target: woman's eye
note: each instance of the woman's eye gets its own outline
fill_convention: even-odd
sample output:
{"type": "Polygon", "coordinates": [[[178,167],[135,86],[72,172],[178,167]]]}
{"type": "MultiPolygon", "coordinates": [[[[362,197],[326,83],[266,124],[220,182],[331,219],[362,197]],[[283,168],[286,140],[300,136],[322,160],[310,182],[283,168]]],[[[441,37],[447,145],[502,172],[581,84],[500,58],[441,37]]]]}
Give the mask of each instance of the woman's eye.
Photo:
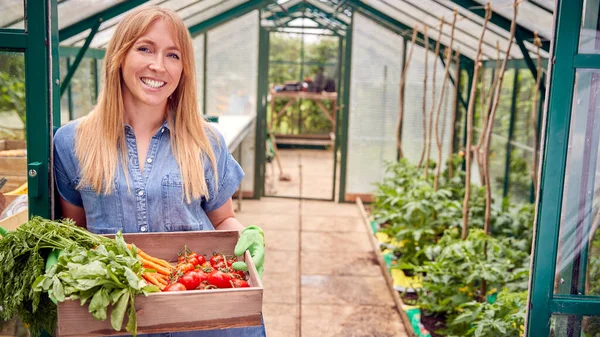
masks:
{"type": "Polygon", "coordinates": [[[172,53],[168,54],[168,58],[169,57],[179,60],[180,59],[179,55],[172,53]]]}
{"type": "Polygon", "coordinates": [[[150,49],[146,47],[138,47],[138,51],[145,52],[150,52],[150,49]]]}

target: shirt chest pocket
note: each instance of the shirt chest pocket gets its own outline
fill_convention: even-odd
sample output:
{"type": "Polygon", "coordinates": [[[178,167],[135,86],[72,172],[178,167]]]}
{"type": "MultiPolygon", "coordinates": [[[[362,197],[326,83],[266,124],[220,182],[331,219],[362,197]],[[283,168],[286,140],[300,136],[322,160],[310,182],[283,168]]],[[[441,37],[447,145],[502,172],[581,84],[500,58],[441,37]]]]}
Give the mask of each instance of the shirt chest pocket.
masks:
{"type": "Polygon", "coordinates": [[[183,183],[179,174],[168,174],[163,177],[162,184],[162,204],[166,231],[197,231],[205,229],[203,218],[205,217],[201,204],[203,198],[197,200],[193,200],[188,205],[183,196],[183,183]]]}
{"type": "MultiPolygon", "coordinates": [[[[123,209],[119,186],[119,182],[115,180],[113,193],[108,194],[98,193],[89,186],[85,185],[78,189],[82,199],[87,221],[87,228],[90,232],[98,234],[114,234],[123,229],[123,209]]],[[[79,179],[74,182],[79,184],[79,179]]]]}

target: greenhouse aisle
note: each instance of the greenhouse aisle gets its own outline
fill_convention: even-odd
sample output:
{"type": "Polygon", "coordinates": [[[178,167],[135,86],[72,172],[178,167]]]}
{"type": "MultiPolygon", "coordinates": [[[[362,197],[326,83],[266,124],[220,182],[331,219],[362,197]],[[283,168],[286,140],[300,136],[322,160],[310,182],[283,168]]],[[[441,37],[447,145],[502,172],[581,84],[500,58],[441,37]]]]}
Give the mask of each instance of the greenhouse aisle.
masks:
{"type": "Polygon", "coordinates": [[[329,202],[276,198],[263,198],[259,200],[245,200],[236,215],[244,225],[256,224],[264,228],[266,240],[266,254],[265,271],[263,276],[264,292],[263,312],[268,337],[356,337],[360,336],[381,337],[402,337],[407,335],[369,241],[369,236],[356,205],[329,202]]]}

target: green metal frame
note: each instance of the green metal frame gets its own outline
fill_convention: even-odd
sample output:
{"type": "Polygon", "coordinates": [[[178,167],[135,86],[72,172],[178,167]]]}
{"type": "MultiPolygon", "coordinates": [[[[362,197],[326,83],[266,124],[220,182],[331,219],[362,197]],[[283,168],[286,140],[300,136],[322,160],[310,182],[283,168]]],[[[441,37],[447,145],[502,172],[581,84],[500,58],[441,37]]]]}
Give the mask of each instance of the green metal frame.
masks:
{"type": "MultiPolygon", "coordinates": [[[[60,57],[76,57],[79,53],[81,49],[80,47],[63,46],[59,46],[58,50],[60,57]]],[[[85,52],[83,57],[88,58],[103,59],[107,51],[103,49],[92,48],[88,48],[85,52]]]]}
{"type": "Polygon", "coordinates": [[[0,46],[4,51],[8,51],[21,52],[28,48],[28,34],[26,34],[24,30],[6,29],[0,29],[0,46]]]}
{"type": "Polygon", "coordinates": [[[103,18],[98,18],[96,22],[93,26],[90,33],[87,37],[83,46],[79,51],[73,63],[69,68],[68,72],[61,84],[60,91],[60,95],[62,96],[67,88],[79,65],[84,56],[84,55],[97,32],[102,22],[103,18]]]}
{"type": "MultiPolygon", "coordinates": [[[[600,313],[600,298],[574,295],[554,295],[555,277],[563,200],[566,196],[564,190],[564,185],[570,126],[574,93],[575,75],[577,68],[600,69],[600,55],[577,55],[584,0],[572,1],[558,1],[557,10],[553,63],[552,68],[547,121],[544,134],[552,136],[545,138],[542,165],[541,185],[539,190],[537,219],[534,242],[533,263],[530,284],[530,300],[528,314],[527,331],[529,336],[548,336],[550,332],[550,319],[553,314],[564,315],[574,315],[566,322],[572,330],[572,336],[580,335],[581,318],[585,315],[596,316],[600,313]]],[[[572,288],[570,284],[571,280],[566,280],[560,287],[572,288]]],[[[587,261],[586,255],[582,254],[581,261],[587,261]]],[[[575,265],[571,268],[580,268],[575,265]]]]}
{"type": "Polygon", "coordinates": [[[259,25],[259,44],[258,67],[257,102],[256,134],[255,132],[255,154],[254,187],[254,198],[257,199],[264,195],[265,171],[265,148],[267,124],[266,125],[268,100],[267,99],[269,83],[268,75],[269,63],[269,51],[270,41],[269,43],[270,34],[265,28],[259,25]]]}
{"type": "MultiPolygon", "coordinates": [[[[354,9],[353,12],[352,19],[348,28],[344,44],[343,72],[342,101],[343,108],[341,109],[342,113],[340,117],[342,123],[340,133],[339,133],[341,145],[341,154],[340,177],[338,196],[338,202],[345,202],[346,183],[347,173],[348,143],[349,114],[350,106],[349,102],[350,98],[351,70],[352,47],[353,41],[354,9]]],[[[347,2],[351,2],[354,0],[350,0],[347,2]]]]}

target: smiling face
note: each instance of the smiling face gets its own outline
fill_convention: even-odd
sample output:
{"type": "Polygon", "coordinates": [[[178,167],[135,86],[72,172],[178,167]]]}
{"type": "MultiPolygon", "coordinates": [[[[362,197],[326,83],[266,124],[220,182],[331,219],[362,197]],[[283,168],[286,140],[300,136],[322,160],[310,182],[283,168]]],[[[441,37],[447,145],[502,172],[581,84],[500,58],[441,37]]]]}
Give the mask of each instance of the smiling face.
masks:
{"type": "Polygon", "coordinates": [[[159,19],[148,26],[147,31],[137,39],[126,55],[121,68],[123,85],[123,98],[125,106],[134,107],[139,111],[146,107],[158,108],[165,107],[169,96],[177,89],[183,71],[182,53],[177,45],[171,26],[165,20],[159,19]]]}

